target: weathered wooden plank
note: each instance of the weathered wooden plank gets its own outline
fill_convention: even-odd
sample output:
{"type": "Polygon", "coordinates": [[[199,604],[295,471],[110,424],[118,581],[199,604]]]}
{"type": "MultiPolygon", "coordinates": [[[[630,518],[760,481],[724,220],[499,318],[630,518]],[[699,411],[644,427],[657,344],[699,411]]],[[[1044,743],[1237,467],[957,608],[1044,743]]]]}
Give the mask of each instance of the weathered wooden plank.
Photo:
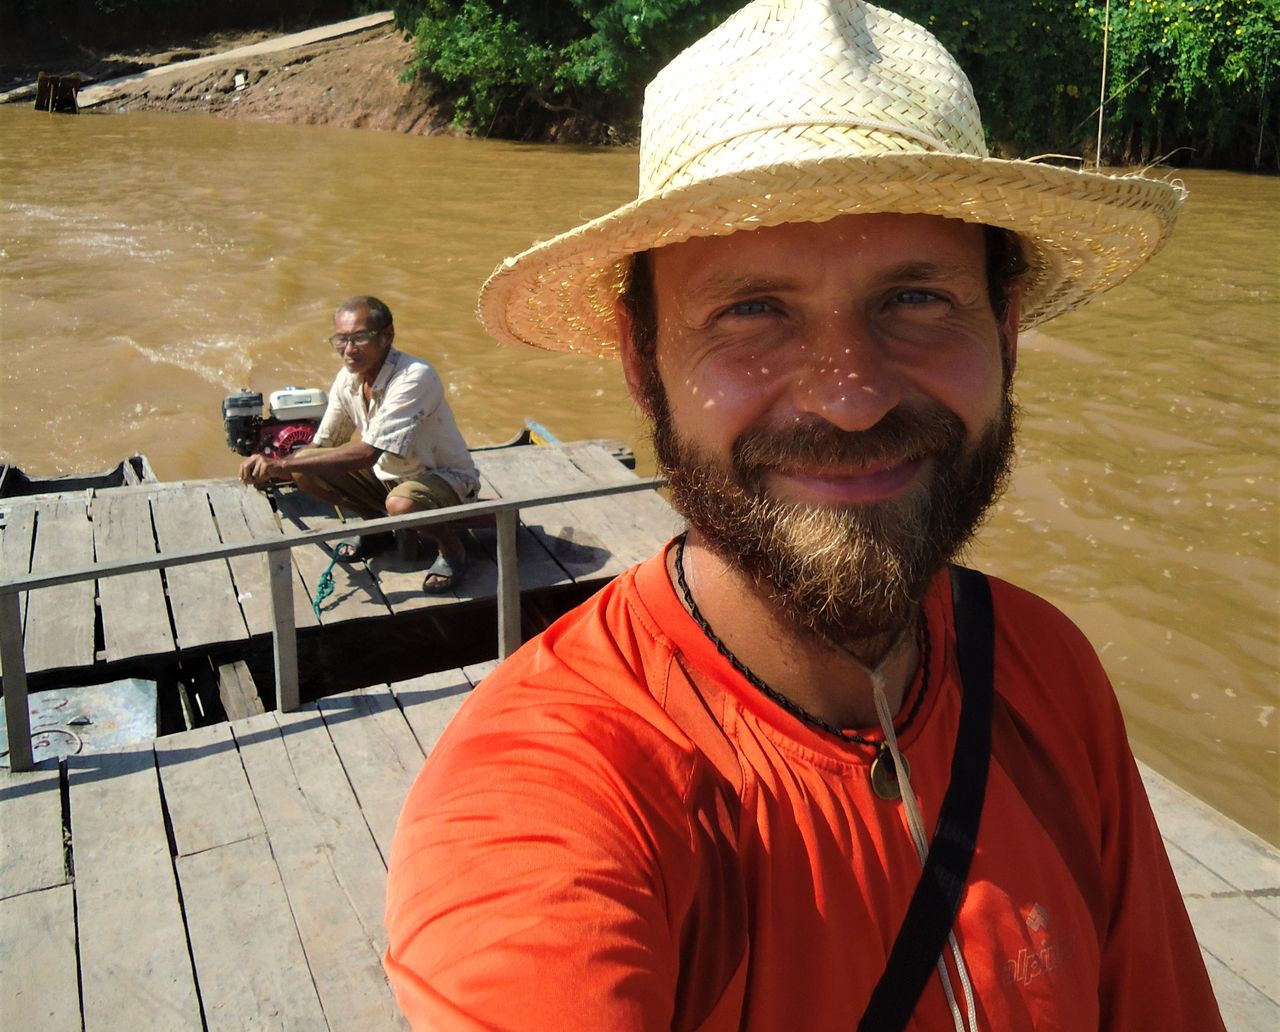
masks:
{"type": "Polygon", "coordinates": [[[62,805],[59,770],[55,767],[23,773],[0,769],[0,875],[0,899],[68,883],[63,836],[62,805]]]}
{"type": "MultiPolygon", "coordinates": [[[[639,561],[650,556],[667,541],[685,529],[685,521],[657,491],[644,491],[608,500],[611,506],[618,502],[631,521],[634,561],[639,561]]],[[[607,484],[622,484],[635,480],[635,474],[624,466],[603,446],[594,442],[575,442],[563,446],[564,453],[575,465],[597,482],[607,484]]]]}
{"type": "Polygon", "coordinates": [[[584,500],[566,504],[570,512],[568,529],[572,531],[575,521],[589,521],[601,539],[607,542],[616,560],[627,567],[651,557],[675,534],[683,530],[683,524],[669,508],[658,509],[652,504],[662,500],[640,494],[584,500]]]}
{"type": "MultiPolygon", "coordinates": [[[[158,569],[102,579],[98,585],[104,644],[104,659],[109,662],[131,657],[162,654],[174,651],[174,642],[162,578],[158,569]]],[[[91,504],[96,561],[102,563],[154,555],[157,551],[148,500],[146,494],[125,490],[112,490],[95,494],[91,504]]]]}
{"type": "Polygon", "coordinates": [[[1280,854],[1266,843],[1242,827],[1206,805],[1146,765],[1139,764],[1146,789],[1163,836],[1238,892],[1247,894],[1274,917],[1280,917],[1280,854]]]}
{"type": "MultiPolygon", "coordinates": [[[[24,653],[28,672],[93,665],[95,650],[95,581],[91,580],[39,589],[29,594],[25,628],[24,653]]],[[[41,573],[92,565],[94,560],[92,530],[85,503],[85,495],[82,491],[78,496],[52,501],[41,501],[36,508],[35,542],[31,562],[31,573],[41,573]]]]}
{"type": "MultiPolygon", "coordinates": [[[[517,556],[522,590],[574,584],[574,578],[555,558],[544,539],[520,522],[517,532],[517,556]]],[[[532,485],[517,478],[504,476],[505,467],[498,470],[498,484],[491,479],[483,466],[479,466],[482,498],[504,498],[504,489],[512,495],[527,494],[532,485]]],[[[473,534],[490,555],[497,556],[496,528],[478,528],[473,534]]]]}
{"type": "MultiPolygon", "coordinates": [[[[1216,957],[1202,949],[1202,954],[1226,1029],[1230,1032],[1274,1032],[1277,1026],[1277,1014],[1280,1010],[1280,1004],[1265,995],[1216,957]]],[[[1271,952],[1275,955],[1274,943],[1271,952]]]]}
{"type": "MultiPolygon", "coordinates": [[[[314,599],[317,588],[325,571],[332,572],[335,590],[320,606],[320,624],[326,625],[347,620],[390,615],[391,610],[364,563],[332,563],[331,544],[315,544],[293,548],[293,563],[302,576],[306,599],[314,599]]],[[[322,515],[319,504],[298,492],[280,492],[277,501],[286,532],[342,526],[334,509],[328,508],[335,515],[322,515]]],[[[360,521],[354,519],[351,523],[351,534],[359,533],[360,521]]]]}
{"type": "MultiPolygon", "coordinates": [[[[379,851],[323,719],[313,704],[294,713],[273,715],[303,798],[316,823],[324,829],[323,837],[334,846],[328,853],[328,859],[368,938],[382,951],[386,945],[384,921],[386,864],[379,851]]],[[[254,719],[248,732],[236,725],[237,739],[243,744],[246,733],[253,733],[254,719]]]]}
{"type": "Polygon", "coordinates": [[[625,466],[599,444],[591,441],[568,442],[560,446],[560,450],[581,470],[597,482],[611,484],[620,484],[627,483],[636,478],[636,474],[625,466]]]}
{"type": "MultiPolygon", "coordinates": [[[[650,557],[667,541],[685,528],[684,521],[660,495],[652,490],[623,496],[569,503],[571,512],[590,509],[603,525],[609,527],[611,545],[616,556],[631,564],[650,557]]],[[[590,442],[577,442],[562,446],[563,455],[593,481],[604,484],[622,484],[634,479],[634,475],[598,444],[590,442]]]]}
{"type": "MultiPolygon", "coordinates": [[[[6,502],[0,505],[0,579],[9,580],[29,573],[33,543],[35,523],[35,505],[14,506],[6,502]]],[[[22,612],[25,620],[27,596],[25,592],[20,596],[22,612]]]]}
{"type": "MultiPolygon", "coordinates": [[[[226,483],[209,489],[209,496],[222,542],[230,544],[282,536],[282,532],[264,495],[255,489],[226,483]]],[[[229,561],[239,602],[251,635],[269,634],[272,628],[266,554],[233,557],[229,561]]],[[[294,600],[295,626],[299,628],[318,627],[302,578],[295,571],[294,600]]]]}
{"type": "Polygon", "coordinates": [[[228,720],[233,721],[263,713],[265,709],[248,665],[240,660],[217,667],[218,693],[228,720]]]}
{"type": "Polygon", "coordinates": [[[501,664],[499,660],[493,659],[463,666],[462,670],[473,686],[478,686],[484,678],[498,668],[501,664]]]}
{"type": "Polygon", "coordinates": [[[68,757],[66,761],[69,783],[83,1006],[86,1031],[201,1028],[201,1019],[163,815],[152,749],[134,747],[115,751],[68,757]]]}
{"type": "Polygon", "coordinates": [[[394,551],[372,558],[367,564],[393,612],[398,613],[450,604],[460,600],[480,600],[496,598],[497,582],[497,567],[492,557],[464,529],[461,536],[467,551],[467,568],[462,578],[452,591],[440,594],[427,594],[421,589],[427,570],[435,558],[435,546],[423,540],[419,548],[422,559],[400,560],[394,551]]]}
{"type": "Polygon", "coordinates": [[[123,490],[146,493],[150,496],[161,494],[199,492],[212,487],[225,485],[228,481],[228,477],[215,477],[213,478],[197,478],[188,480],[172,481],[149,480],[127,485],[123,488],[112,488],[100,489],[110,491],[123,490]]]}
{"type": "MultiPolygon", "coordinates": [[[[248,632],[236,595],[227,560],[219,560],[172,567],[165,573],[178,647],[185,650],[207,645],[246,640],[248,632]]],[[[161,552],[172,553],[219,545],[220,541],[205,490],[177,492],[158,492],[150,500],[161,552]]]]}
{"type": "MultiPolygon", "coordinates": [[[[575,579],[600,579],[615,576],[631,564],[613,555],[613,531],[606,518],[611,510],[598,504],[606,499],[528,507],[521,510],[521,521],[538,539],[559,564],[575,579]]],[[[556,447],[534,447],[486,453],[479,468],[504,498],[535,495],[552,489],[564,490],[591,485],[595,482],[556,447]]]]}
{"type": "Polygon", "coordinates": [[[387,687],[371,687],[322,699],[317,703],[364,815],[384,860],[388,857],[395,826],[407,792],[423,761],[423,753],[387,687]]]}
{"type": "MultiPolygon", "coordinates": [[[[537,536],[522,524],[518,524],[516,539],[517,562],[521,592],[573,584],[573,579],[553,557],[537,536]]],[[[474,527],[471,532],[478,546],[490,557],[497,557],[496,527],[474,527]]],[[[499,497],[498,493],[482,474],[482,482],[489,486],[493,497],[499,497]]]]}
{"type": "Polygon", "coordinates": [[[429,754],[443,732],[469,696],[473,686],[471,682],[461,670],[456,669],[436,672],[391,684],[390,687],[424,754],[429,754]]]}
{"type": "MultiPolygon", "coordinates": [[[[270,844],[329,1027],[357,1029],[402,1027],[402,1021],[381,967],[382,937],[372,940],[364,929],[353,899],[348,896],[334,860],[336,852],[349,851],[344,829],[326,813],[326,801],[309,799],[298,777],[272,713],[239,722],[235,728],[243,762],[269,833],[270,844]]],[[[372,855],[371,870],[381,871],[367,828],[361,823],[357,832],[365,842],[364,859],[372,855]]],[[[312,732],[327,739],[322,725],[312,732]]],[[[344,779],[341,789],[354,803],[344,779]]]]}
{"type": "MultiPolygon", "coordinates": [[[[283,530],[279,518],[264,494],[256,490],[246,490],[240,497],[241,511],[252,538],[258,539],[282,536],[283,530]]],[[[310,597],[295,559],[291,556],[296,578],[294,588],[295,628],[318,628],[319,622],[314,613],[310,597]]],[[[259,561],[263,576],[266,577],[266,557],[259,561]]],[[[269,596],[269,586],[266,591],[269,596]]]]}
{"type": "Polygon", "coordinates": [[[177,854],[183,856],[259,835],[265,832],[229,725],[220,723],[157,739],[155,750],[177,854]]]}
{"type": "Polygon", "coordinates": [[[266,834],[223,845],[177,859],[192,952],[199,975],[201,1000],[208,1030],[325,1028],[324,1016],[266,834]]]}
{"type": "Polygon", "coordinates": [[[4,1029],[79,1032],[81,1027],[76,955],[74,891],[68,884],[0,900],[0,1014],[4,1029]]]}
{"type": "Polygon", "coordinates": [[[1280,968],[1276,963],[1277,949],[1280,945],[1280,922],[1253,899],[1232,885],[1177,845],[1166,840],[1166,848],[1198,940],[1203,950],[1216,958],[1271,1000],[1280,1001],[1280,968]],[[1270,943],[1271,949],[1259,948],[1262,943],[1270,943]]]}

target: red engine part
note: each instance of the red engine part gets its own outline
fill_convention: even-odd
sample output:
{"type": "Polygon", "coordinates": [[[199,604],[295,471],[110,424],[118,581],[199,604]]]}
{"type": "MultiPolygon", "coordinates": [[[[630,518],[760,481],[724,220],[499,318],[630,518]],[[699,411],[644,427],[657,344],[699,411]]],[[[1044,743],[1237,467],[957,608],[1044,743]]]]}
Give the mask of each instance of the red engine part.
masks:
{"type": "Polygon", "coordinates": [[[317,425],[312,422],[280,422],[266,421],[262,428],[258,449],[263,455],[274,458],[278,458],[286,456],[298,448],[310,443],[317,429],[317,425]]]}

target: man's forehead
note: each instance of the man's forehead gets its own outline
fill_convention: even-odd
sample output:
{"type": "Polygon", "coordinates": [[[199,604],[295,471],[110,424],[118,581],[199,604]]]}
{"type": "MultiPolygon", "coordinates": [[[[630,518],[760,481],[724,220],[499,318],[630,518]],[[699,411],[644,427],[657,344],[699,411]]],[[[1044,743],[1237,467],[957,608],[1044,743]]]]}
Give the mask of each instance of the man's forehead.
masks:
{"type": "Polygon", "coordinates": [[[363,322],[368,321],[371,316],[371,310],[366,306],[353,306],[349,308],[342,308],[335,312],[334,317],[335,324],[339,322],[363,322]]]}

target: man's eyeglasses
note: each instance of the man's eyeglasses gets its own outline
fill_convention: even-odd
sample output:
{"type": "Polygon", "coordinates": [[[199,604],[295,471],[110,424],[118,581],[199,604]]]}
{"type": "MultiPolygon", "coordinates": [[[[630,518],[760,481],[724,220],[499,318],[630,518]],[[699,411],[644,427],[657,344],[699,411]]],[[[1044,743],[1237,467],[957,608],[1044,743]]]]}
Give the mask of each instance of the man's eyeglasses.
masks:
{"type": "Polygon", "coordinates": [[[365,347],[371,343],[381,335],[382,331],[378,331],[364,331],[348,334],[335,334],[327,338],[327,343],[339,353],[344,352],[349,345],[358,349],[365,347]]]}

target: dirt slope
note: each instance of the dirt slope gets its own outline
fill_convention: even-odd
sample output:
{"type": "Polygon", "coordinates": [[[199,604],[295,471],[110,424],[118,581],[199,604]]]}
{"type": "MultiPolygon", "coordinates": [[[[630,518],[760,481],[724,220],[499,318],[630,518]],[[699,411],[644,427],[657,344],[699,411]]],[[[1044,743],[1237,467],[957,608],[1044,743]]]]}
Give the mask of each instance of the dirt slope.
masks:
{"type": "MultiPolygon", "coordinates": [[[[395,28],[381,27],[368,31],[278,53],[254,55],[146,80],[122,88],[122,93],[95,110],[108,111],[201,111],[227,117],[240,117],[263,121],[360,127],[423,134],[449,132],[452,111],[435,101],[419,83],[401,83],[400,75],[412,56],[412,47],[395,28]]],[[[219,51],[262,38],[261,33],[220,39],[219,51]]]]}

